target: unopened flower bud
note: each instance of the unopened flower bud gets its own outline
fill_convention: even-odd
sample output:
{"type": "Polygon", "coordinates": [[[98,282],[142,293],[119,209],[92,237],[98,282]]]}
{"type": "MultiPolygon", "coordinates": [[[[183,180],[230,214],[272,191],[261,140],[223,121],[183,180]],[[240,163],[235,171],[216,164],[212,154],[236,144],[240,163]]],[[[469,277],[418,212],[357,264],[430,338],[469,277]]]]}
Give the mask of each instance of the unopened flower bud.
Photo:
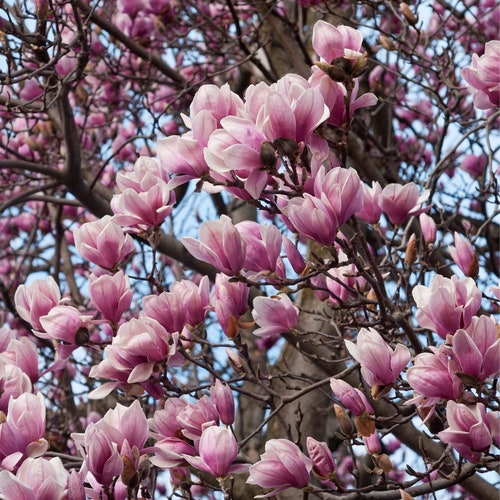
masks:
{"type": "Polygon", "coordinates": [[[239,354],[231,350],[227,349],[226,348],[226,352],[228,359],[228,361],[231,366],[236,373],[241,374],[245,373],[243,360],[241,358],[239,354]]]}
{"type": "Polygon", "coordinates": [[[386,454],[383,454],[378,457],[378,466],[382,469],[384,473],[387,473],[393,470],[393,465],[390,459],[386,454]]]}
{"type": "Polygon", "coordinates": [[[412,264],[415,263],[417,256],[417,246],[415,234],[412,234],[408,242],[405,255],[405,262],[408,267],[411,267],[412,264]]]}
{"type": "Polygon", "coordinates": [[[391,51],[395,49],[395,45],[393,41],[388,37],[385,35],[380,35],[379,38],[379,42],[384,49],[388,51],[391,51]]]}
{"type": "Polygon", "coordinates": [[[371,435],[363,438],[365,445],[366,448],[369,453],[373,455],[378,455],[380,454],[382,449],[380,439],[377,433],[378,432],[376,432],[371,435]]]}
{"type": "Polygon", "coordinates": [[[234,398],[230,387],[217,379],[215,383],[210,389],[211,398],[217,409],[221,422],[226,425],[230,425],[234,422],[235,416],[235,409],[234,398]]]}
{"type": "Polygon", "coordinates": [[[401,11],[408,23],[413,26],[416,25],[417,21],[418,21],[416,16],[415,15],[410,9],[407,3],[403,2],[400,5],[401,11]]]}
{"type": "Polygon", "coordinates": [[[334,403],[334,409],[335,413],[341,432],[347,436],[351,435],[353,430],[353,426],[350,418],[346,410],[339,405],[334,403]]]}
{"type": "Polygon", "coordinates": [[[437,228],[435,223],[432,217],[424,213],[419,215],[419,220],[423,238],[427,246],[434,244],[436,237],[437,228]]]}

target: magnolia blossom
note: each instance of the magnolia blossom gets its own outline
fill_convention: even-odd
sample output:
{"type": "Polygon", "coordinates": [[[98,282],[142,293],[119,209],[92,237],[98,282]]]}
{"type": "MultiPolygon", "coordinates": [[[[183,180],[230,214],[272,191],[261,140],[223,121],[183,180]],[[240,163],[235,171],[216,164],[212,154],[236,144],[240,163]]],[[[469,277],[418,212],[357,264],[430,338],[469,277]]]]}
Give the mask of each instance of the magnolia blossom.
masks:
{"type": "Polygon", "coordinates": [[[283,294],[276,297],[256,297],[253,302],[254,308],[252,312],[253,318],[260,327],[254,330],[253,334],[260,337],[277,337],[282,334],[290,331],[296,327],[298,320],[298,308],[294,306],[288,295],[283,294]]]}
{"type": "Polygon", "coordinates": [[[126,173],[119,172],[116,179],[117,185],[123,192],[114,195],[111,201],[111,207],[115,215],[114,218],[115,222],[134,231],[147,231],[152,227],[160,225],[171,213],[175,200],[175,194],[172,185],[169,185],[169,178],[166,172],[159,165],[155,159],[147,157],[140,157],[134,165],[134,171],[126,173]]]}
{"type": "Polygon", "coordinates": [[[105,486],[110,485],[113,481],[122,472],[125,461],[128,467],[137,470],[140,457],[149,433],[148,423],[138,399],[129,406],[118,404],[107,412],[103,418],[94,423],[90,423],[87,427],[84,434],[73,433],[72,437],[84,458],[89,471],[100,485],[105,486]]]}
{"type": "Polygon", "coordinates": [[[19,463],[28,457],[35,458],[41,456],[47,451],[49,444],[45,439],[46,411],[44,400],[42,394],[24,393],[15,399],[11,398],[8,405],[6,420],[0,424],[0,460],[2,468],[9,470],[14,470],[19,463]]]}
{"type": "Polygon", "coordinates": [[[218,411],[221,422],[226,425],[231,425],[234,423],[235,415],[235,403],[231,388],[217,379],[214,385],[210,389],[210,396],[218,411]]]}
{"type": "Polygon", "coordinates": [[[238,333],[239,327],[239,320],[243,314],[247,311],[248,305],[249,288],[245,283],[239,282],[231,282],[228,276],[219,272],[216,276],[212,296],[211,303],[220,325],[225,334],[231,339],[238,333]]]}
{"type": "Polygon", "coordinates": [[[314,184],[314,195],[306,193],[300,198],[292,198],[284,208],[283,212],[290,222],[301,235],[306,236],[322,244],[330,246],[334,242],[338,228],[363,207],[363,193],[359,176],[353,168],[346,169],[337,167],[326,172],[322,166],[318,172],[314,184]]]}
{"type": "Polygon", "coordinates": [[[455,247],[450,246],[449,249],[450,255],[457,266],[460,268],[464,275],[473,278],[477,277],[478,271],[478,258],[470,241],[462,237],[459,233],[455,232],[454,237],[455,247]]]}
{"type": "Polygon", "coordinates": [[[29,285],[19,285],[14,296],[14,300],[18,314],[33,327],[36,331],[42,331],[43,327],[40,322],[40,317],[44,316],[55,306],[61,301],[61,295],[59,287],[54,279],[49,276],[46,281],[36,280],[29,285]]]}
{"type": "Polygon", "coordinates": [[[90,297],[93,303],[105,319],[113,323],[118,323],[124,312],[128,310],[131,304],[133,296],[128,277],[121,270],[113,275],[102,275],[98,277],[91,273],[89,279],[89,291],[90,297]]]}
{"type": "Polygon", "coordinates": [[[222,215],[219,220],[215,220],[204,222],[199,229],[199,241],[189,237],[184,237],[180,239],[189,252],[195,257],[211,264],[215,267],[229,276],[233,276],[240,272],[244,264],[246,248],[244,240],[228,216],[222,215]]]}
{"type": "Polygon", "coordinates": [[[199,178],[210,170],[202,152],[207,145],[212,132],[221,127],[221,119],[227,116],[237,116],[243,107],[243,103],[239,96],[230,90],[229,84],[225,84],[220,87],[211,84],[201,86],[195,95],[190,106],[190,117],[183,116],[184,122],[190,130],[181,136],[171,136],[157,141],[157,152],[161,165],[171,174],[177,174],[173,181],[173,185],[186,182],[190,180],[199,178]]]}
{"type": "Polygon", "coordinates": [[[489,377],[495,378],[498,376],[500,368],[500,340],[497,333],[498,324],[493,317],[483,316],[478,317],[473,317],[471,325],[465,330],[459,330],[452,336],[447,337],[451,347],[443,346],[440,348],[456,362],[459,373],[470,377],[481,382],[485,380],[489,377]]]}
{"type": "Polygon", "coordinates": [[[266,498],[279,493],[288,488],[301,489],[308,485],[311,470],[313,466],[312,461],[300,451],[297,445],[292,442],[285,439],[271,439],[265,443],[265,452],[257,463],[249,467],[249,472],[250,476],[247,481],[248,484],[255,484],[263,488],[275,488],[266,495],[260,495],[255,498],[266,498]]]}
{"type": "Polygon", "coordinates": [[[482,297],[481,291],[477,288],[473,279],[469,278],[458,279],[455,275],[449,279],[437,274],[432,280],[429,287],[418,285],[414,287],[412,294],[418,309],[416,318],[421,326],[435,331],[440,337],[445,338],[449,334],[453,334],[459,329],[467,328],[471,323],[473,317],[479,309],[482,297]]]}
{"type": "Polygon", "coordinates": [[[372,93],[366,93],[359,96],[359,80],[355,79],[353,88],[350,96],[349,111],[349,117],[347,117],[346,99],[347,95],[347,90],[344,84],[335,81],[329,76],[318,68],[313,66],[311,77],[308,79],[312,87],[317,89],[321,93],[330,112],[327,123],[337,127],[342,126],[347,120],[353,116],[356,110],[376,105],[379,99],[372,93]]]}
{"type": "Polygon", "coordinates": [[[419,220],[423,238],[426,245],[430,245],[435,243],[436,238],[437,228],[433,218],[426,214],[427,213],[423,213],[419,215],[419,220]]]}
{"type": "Polygon", "coordinates": [[[363,205],[361,209],[356,212],[356,216],[357,216],[371,224],[377,224],[380,219],[382,211],[379,204],[379,198],[382,188],[378,182],[374,181],[371,188],[361,182],[361,186],[363,193],[363,205]]]}
{"type": "MultiPolygon", "coordinates": [[[[22,395],[24,393],[32,393],[32,382],[26,373],[19,367],[13,364],[5,362],[1,359],[0,364],[0,386],[1,390],[0,395],[0,412],[6,413],[11,397],[15,399],[22,395]]],[[[36,359],[36,364],[39,362],[36,359]]]]}
{"type": "Polygon", "coordinates": [[[177,352],[178,334],[170,334],[154,319],[144,317],[140,319],[133,319],[121,325],[111,344],[104,349],[105,357],[99,364],[92,367],[89,375],[94,378],[106,378],[117,381],[105,384],[91,393],[91,397],[96,398],[103,397],[118,385],[129,384],[140,384],[145,388],[155,397],[161,397],[163,391],[154,380],[153,373],[156,364],[168,363],[177,352]]]}
{"type": "Polygon", "coordinates": [[[360,416],[366,413],[373,415],[374,411],[364,394],[358,389],[353,387],[348,383],[340,379],[332,378],[330,380],[330,385],[333,393],[343,406],[352,412],[356,416],[360,416]]]}
{"type": "Polygon", "coordinates": [[[411,182],[403,185],[396,183],[386,185],[380,194],[379,203],[382,210],[387,216],[393,225],[400,225],[411,216],[419,215],[429,209],[429,207],[420,208],[421,204],[429,198],[430,190],[425,190],[420,196],[417,187],[415,183],[411,182]]]}
{"type": "Polygon", "coordinates": [[[335,461],[332,453],[325,442],[320,442],[310,436],[308,436],[306,440],[307,451],[312,461],[313,466],[312,470],[315,475],[321,479],[329,479],[334,476],[336,469],[335,461]]]}
{"type": "Polygon", "coordinates": [[[478,462],[481,458],[483,452],[487,452],[489,448],[492,444],[500,445],[500,424],[498,412],[487,412],[483,403],[479,403],[470,406],[452,401],[448,401],[446,409],[446,414],[449,427],[438,433],[439,438],[445,443],[450,445],[462,456],[470,462],[478,462]]]}
{"type": "Polygon", "coordinates": [[[42,331],[33,331],[35,335],[41,338],[57,340],[73,346],[82,345],[89,340],[88,325],[93,316],[81,314],[79,310],[72,306],[66,305],[59,305],[54,307],[44,316],[40,317],[40,322],[42,326],[42,331]]]}
{"type": "Polygon", "coordinates": [[[184,399],[172,397],[167,399],[162,409],[155,411],[153,418],[148,420],[151,435],[156,441],[155,446],[142,450],[146,453],[151,453],[155,454],[150,459],[153,464],[161,468],[169,468],[187,465],[185,458],[188,455],[195,456],[195,449],[182,434],[183,425],[177,420],[177,416],[189,405],[184,399]]]}
{"type": "Polygon", "coordinates": [[[361,55],[360,51],[363,39],[363,36],[361,32],[349,26],[342,25],[334,26],[324,21],[320,20],[314,24],[313,30],[312,43],[313,48],[320,57],[329,64],[336,58],[344,58],[354,60],[358,59],[361,55]]]}
{"type": "Polygon", "coordinates": [[[401,372],[408,363],[411,357],[409,349],[399,342],[394,350],[390,348],[379,333],[374,328],[362,328],[358,334],[356,344],[348,340],[345,340],[346,347],[353,358],[361,364],[361,372],[364,379],[370,386],[385,386],[392,385],[398,378],[401,372]]]}
{"type": "Polygon", "coordinates": [[[135,249],[133,241],[130,235],[124,233],[123,229],[107,215],[96,221],[88,222],[73,230],[73,234],[76,248],[82,257],[103,268],[108,269],[115,269],[117,265],[124,261],[135,249]]]}
{"type": "Polygon", "coordinates": [[[262,225],[252,221],[243,221],[235,225],[240,233],[245,243],[246,247],[245,260],[244,267],[253,272],[266,274],[274,272],[282,276],[285,276],[284,266],[280,256],[283,240],[282,234],[276,226],[272,225],[262,225]]]}
{"type": "Polygon", "coordinates": [[[204,276],[198,284],[189,280],[183,280],[172,283],[169,292],[163,292],[158,295],[150,295],[143,297],[142,302],[145,316],[157,320],[169,333],[181,332],[186,325],[196,326],[204,320],[209,306],[210,296],[210,283],[208,277],[204,276]]]}
{"type": "Polygon", "coordinates": [[[216,406],[212,400],[206,396],[202,396],[199,400],[194,403],[187,404],[179,413],[176,418],[182,429],[182,433],[186,438],[194,441],[198,441],[202,435],[203,429],[211,425],[218,425],[219,421],[219,414],[216,406]]]}
{"type": "Polygon", "coordinates": [[[199,456],[186,456],[186,461],[195,467],[212,475],[217,478],[223,478],[232,473],[240,473],[248,471],[248,464],[233,464],[238,454],[238,446],[235,438],[233,434],[229,429],[216,426],[210,426],[203,430],[198,446],[198,452],[199,456]]]}
{"type": "Polygon", "coordinates": [[[20,466],[15,475],[5,470],[0,472],[0,496],[3,498],[29,500],[41,499],[62,500],[69,498],[76,500],[85,500],[83,488],[77,489],[71,489],[71,496],[68,498],[68,484],[70,481],[70,475],[58,456],[49,460],[42,458],[27,458],[20,466]]]}
{"type": "MultiPolygon", "coordinates": [[[[0,348],[0,360],[18,367],[33,383],[37,381],[39,377],[38,360],[38,353],[35,343],[27,337],[21,337],[20,339],[12,338],[5,347],[0,348]]],[[[2,394],[2,399],[6,394],[2,394]]],[[[26,392],[31,392],[31,390],[27,390],[26,392]]],[[[0,367],[2,364],[0,361],[0,367]]],[[[3,390],[5,391],[5,386],[3,390]]]]}
{"type": "Polygon", "coordinates": [[[498,76],[498,69],[500,65],[500,40],[492,40],[485,44],[484,54],[481,57],[473,53],[471,66],[467,67],[462,70],[462,75],[468,84],[473,96],[475,106],[480,109],[487,109],[496,108],[500,103],[500,82],[498,76]]]}
{"type": "Polygon", "coordinates": [[[413,362],[414,366],[407,371],[407,378],[409,383],[413,390],[419,394],[415,400],[420,402],[423,398],[422,406],[431,407],[441,400],[455,400],[463,393],[463,384],[459,377],[455,374],[457,371],[457,365],[442,352],[434,348],[429,348],[433,351],[422,353],[416,356],[413,362]]]}

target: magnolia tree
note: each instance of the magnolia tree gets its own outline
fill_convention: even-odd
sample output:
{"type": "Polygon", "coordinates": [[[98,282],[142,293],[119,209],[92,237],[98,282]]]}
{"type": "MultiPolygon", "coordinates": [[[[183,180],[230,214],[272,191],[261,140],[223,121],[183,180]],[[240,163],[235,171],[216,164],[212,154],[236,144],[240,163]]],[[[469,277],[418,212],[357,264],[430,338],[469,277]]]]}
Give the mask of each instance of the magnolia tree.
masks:
{"type": "Polygon", "coordinates": [[[495,498],[499,437],[497,377],[499,373],[499,242],[498,137],[500,89],[500,10],[493,0],[469,2],[419,1],[411,5],[386,1],[289,1],[59,0],[1,2],[0,132],[0,497],[13,499],[236,498],[339,498],[408,499],[426,494],[436,498],[495,498]]]}

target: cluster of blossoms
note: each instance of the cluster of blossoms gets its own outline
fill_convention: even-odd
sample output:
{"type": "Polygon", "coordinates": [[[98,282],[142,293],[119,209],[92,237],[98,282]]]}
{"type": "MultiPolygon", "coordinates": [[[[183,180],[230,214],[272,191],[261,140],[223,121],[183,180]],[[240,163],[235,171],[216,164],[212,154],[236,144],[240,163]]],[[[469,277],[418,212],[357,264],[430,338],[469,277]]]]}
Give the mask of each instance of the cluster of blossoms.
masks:
{"type": "MultiPolygon", "coordinates": [[[[317,295],[335,309],[369,297],[375,293],[338,231],[355,216],[374,226],[384,217],[395,233],[409,218],[418,216],[425,245],[434,243],[437,228],[427,213],[428,190],[420,194],[416,184],[364,184],[356,170],[342,165],[318,130],[325,124],[347,130],[354,111],[377,103],[374,94],[359,95],[359,77],[365,69],[361,32],[346,26],[334,27],[320,20],[313,28],[312,45],[320,57],[309,79],[288,74],[273,85],[262,83],[248,87],[243,100],[226,86],[205,85],[196,95],[184,123],[190,131],[158,141],[158,160],[141,156],[131,172],[119,172],[115,180],[120,192],[111,199],[113,215],[81,225],[72,232],[77,252],[94,265],[88,276],[89,307],[85,311],[65,299],[53,278],[18,287],[14,300],[19,317],[30,325],[37,342],[55,344],[56,357],[50,371],[66,369],[73,353],[80,347],[103,350],[103,359],[90,368],[89,377],[108,380],[89,395],[98,400],[118,388],[131,398],[146,395],[163,404],[147,419],[139,400],[86,419],[84,432],[72,432],[72,440],[84,463],[79,471],[67,472],[59,459],[44,459],[47,448],[44,398],[33,388],[39,377],[34,341],[13,338],[7,329],[1,329],[0,380],[0,410],[6,414],[0,426],[0,494],[9,497],[21,491],[30,497],[123,498],[148,479],[150,465],[169,470],[174,482],[188,483],[192,469],[214,476],[225,493],[231,475],[249,472],[247,483],[273,489],[263,497],[273,496],[288,488],[306,488],[312,474],[329,489],[339,488],[338,464],[327,444],[307,437],[307,457],[294,442],[286,439],[269,439],[259,460],[252,465],[239,462],[239,446],[232,428],[235,418],[235,402],[231,387],[217,380],[209,392],[193,402],[181,397],[165,397],[169,370],[185,363],[196,335],[211,313],[228,339],[237,339],[240,329],[252,323],[246,320],[251,285],[264,283],[277,290],[276,295],[254,297],[251,311],[257,348],[265,351],[283,335],[301,335],[298,310],[284,285],[290,277],[307,277],[317,295]],[[175,208],[175,189],[193,179],[211,193],[224,189],[235,197],[253,203],[295,234],[299,242],[313,241],[329,254],[319,263],[305,261],[296,243],[273,225],[246,221],[235,224],[225,215],[201,225],[198,238],[185,237],[180,241],[192,256],[216,268],[213,287],[208,278],[176,281],[168,290],[144,296],[137,318],[128,314],[135,296],[124,268],[136,248],[131,235],[155,243],[161,227],[175,208]]],[[[497,414],[480,401],[486,381],[498,377],[500,343],[494,318],[479,314],[482,296],[472,277],[478,265],[470,246],[457,235],[450,257],[468,278],[434,276],[430,286],[416,285],[413,290],[417,322],[444,343],[414,357],[412,367],[403,375],[412,355],[405,344],[385,341],[382,330],[360,328],[356,341],[344,340],[346,350],[359,365],[361,376],[375,400],[385,397],[394,387],[402,388],[405,377],[421,416],[430,420],[437,405],[446,405],[447,427],[437,436],[470,462],[481,462],[500,441],[497,414]]],[[[336,405],[337,417],[346,439],[361,440],[383,474],[392,470],[383,452],[375,408],[362,390],[334,376],[329,382],[335,399],[354,416],[354,428],[345,410],[336,405]]],[[[488,78],[499,47],[493,43],[463,76],[476,91],[474,98],[478,108],[498,104],[498,90],[488,78]]],[[[118,20],[122,30],[143,41],[153,17],[169,20],[170,3],[155,12],[150,1],[143,11],[133,2],[123,2],[124,15],[118,20]]]]}

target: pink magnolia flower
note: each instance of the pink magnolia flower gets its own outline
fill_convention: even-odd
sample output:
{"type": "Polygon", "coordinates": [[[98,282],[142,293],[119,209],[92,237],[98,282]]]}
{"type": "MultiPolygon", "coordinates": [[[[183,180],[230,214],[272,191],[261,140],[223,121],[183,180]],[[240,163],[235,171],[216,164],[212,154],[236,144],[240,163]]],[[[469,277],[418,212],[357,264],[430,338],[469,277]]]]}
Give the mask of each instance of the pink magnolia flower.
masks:
{"type": "MultiPolygon", "coordinates": [[[[82,453],[85,459],[85,463],[89,471],[100,485],[107,486],[111,484],[118,475],[120,475],[123,469],[123,462],[119,451],[108,433],[106,429],[101,428],[92,422],[86,428],[81,445],[83,446],[82,453]]],[[[78,443],[79,439],[73,434],[73,438],[78,443]]]]}
{"type": "Polygon", "coordinates": [[[22,461],[29,457],[34,458],[41,456],[46,452],[49,446],[48,442],[44,439],[46,419],[46,410],[43,397],[40,393],[36,395],[29,393],[24,393],[15,399],[11,398],[8,405],[6,420],[0,424],[0,460],[2,467],[8,470],[14,470],[19,464],[22,461]]]}
{"type": "MultiPolygon", "coordinates": [[[[366,289],[367,284],[365,279],[360,274],[355,264],[351,263],[330,269],[324,279],[324,285],[330,293],[326,295],[329,301],[336,305],[349,302],[349,300],[355,298],[366,289]]],[[[338,258],[340,264],[349,260],[342,250],[338,250],[338,258]]]]}
{"type": "Polygon", "coordinates": [[[478,272],[478,258],[470,241],[462,237],[459,233],[455,232],[454,237],[455,247],[450,246],[449,249],[450,255],[456,265],[460,268],[464,275],[473,278],[477,276],[478,272]]]}
{"type": "Polygon", "coordinates": [[[140,319],[133,319],[121,325],[112,341],[111,345],[106,346],[103,361],[91,368],[89,375],[94,378],[106,378],[117,381],[105,384],[91,393],[91,397],[96,398],[103,397],[112,390],[119,385],[132,384],[141,384],[149,393],[158,398],[163,395],[163,391],[153,377],[155,366],[170,362],[177,352],[178,333],[170,334],[154,319],[144,317],[140,319]]]}
{"type": "Polygon", "coordinates": [[[363,440],[368,453],[377,455],[381,453],[382,451],[381,441],[377,432],[374,432],[372,435],[363,437],[363,440]]]}
{"type": "Polygon", "coordinates": [[[186,456],[186,461],[196,468],[206,472],[217,478],[224,478],[230,474],[246,472],[248,469],[248,464],[233,464],[238,454],[238,446],[235,437],[229,429],[216,426],[209,426],[203,430],[198,446],[198,452],[199,456],[186,456]]]}
{"type": "Polygon", "coordinates": [[[407,378],[412,389],[426,399],[421,406],[431,407],[441,400],[456,400],[463,392],[462,380],[456,375],[457,365],[442,352],[432,347],[432,352],[428,352],[417,355],[413,362],[414,366],[407,371],[407,378]]]}
{"type": "Polygon", "coordinates": [[[304,193],[303,197],[292,198],[287,204],[283,211],[297,233],[303,237],[307,237],[323,245],[329,246],[332,245],[335,239],[339,225],[338,221],[335,216],[331,212],[326,202],[307,193],[304,193]]]}
{"type": "Polygon", "coordinates": [[[460,372],[482,382],[489,377],[495,378],[498,376],[500,368],[500,338],[498,338],[497,329],[498,325],[493,317],[483,316],[478,317],[473,317],[471,325],[465,330],[458,330],[454,335],[449,337],[451,348],[442,346],[457,364],[460,372]]]}
{"type": "Polygon", "coordinates": [[[349,384],[341,379],[331,378],[330,380],[330,384],[332,391],[335,396],[342,404],[346,408],[351,411],[354,415],[359,417],[366,413],[372,415],[374,414],[374,410],[363,393],[358,389],[353,387],[349,384]]]}
{"type": "Polygon", "coordinates": [[[418,285],[414,287],[412,294],[418,309],[416,316],[418,323],[423,327],[434,331],[442,338],[446,338],[446,335],[455,333],[459,329],[467,328],[471,324],[472,318],[479,309],[482,297],[481,291],[477,288],[473,279],[469,278],[458,279],[455,275],[449,279],[437,274],[432,280],[429,287],[418,285]]]}
{"type": "Polygon", "coordinates": [[[285,138],[300,143],[308,143],[312,133],[318,126],[328,118],[329,114],[328,108],[325,104],[322,94],[304,78],[295,74],[287,74],[269,87],[264,83],[248,87],[245,96],[245,110],[254,119],[257,126],[263,133],[266,139],[272,142],[279,138],[285,138]]]}
{"type": "Polygon", "coordinates": [[[153,417],[148,420],[151,431],[151,435],[156,439],[162,439],[166,437],[171,437],[180,436],[182,428],[182,424],[177,421],[177,417],[188,405],[187,401],[181,398],[171,397],[166,400],[163,408],[155,411],[153,417]]]}
{"type": "Polygon", "coordinates": [[[288,488],[301,489],[308,485],[311,470],[313,466],[312,461],[300,451],[297,445],[292,442],[285,439],[271,439],[265,443],[265,452],[259,461],[249,467],[249,472],[250,476],[247,480],[247,484],[255,484],[263,488],[275,488],[265,495],[260,495],[255,498],[266,498],[277,494],[288,488]]]}
{"type": "Polygon", "coordinates": [[[155,159],[147,157],[140,157],[135,164],[133,172],[126,173],[118,172],[116,181],[122,192],[113,196],[111,203],[111,207],[115,215],[113,219],[116,223],[135,231],[148,231],[151,227],[158,226],[171,214],[175,200],[175,194],[167,173],[159,165],[155,159]]]}
{"type": "Polygon", "coordinates": [[[430,245],[435,243],[436,238],[437,228],[433,218],[426,214],[427,213],[423,213],[419,215],[419,220],[423,238],[426,245],[430,245]]]}
{"type": "Polygon", "coordinates": [[[137,469],[142,451],[149,434],[148,422],[138,399],[129,406],[118,404],[107,412],[104,417],[95,423],[88,425],[84,434],[73,433],[72,436],[83,455],[88,469],[100,485],[108,486],[123,469],[123,461],[125,457],[128,466],[137,469]]]}
{"type": "Polygon", "coordinates": [[[49,276],[45,282],[41,280],[37,280],[29,285],[20,285],[17,289],[14,296],[14,300],[18,314],[36,330],[44,330],[40,322],[40,317],[45,315],[55,306],[61,301],[61,295],[59,287],[54,279],[49,276]]]}
{"type": "Polygon", "coordinates": [[[419,197],[418,187],[412,182],[404,185],[395,183],[386,185],[379,196],[379,203],[382,210],[388,217],[392,224],[396,225],[400,225],[411,216],[419,215],[429,209],[430,207],[419,208],[421,204],[429,198],[430,191],[426,190],[419,197]]]}
{"type": "Polygon", "coordinates": [[[239,319],[244,315],[248,308],[249,287],[245,283],[239,282],[231,282],[228,276],[219,272],[216,276],[212,296],[211,303],[220,325],[225,334],[231,339],[238,333],[239,327],[239,319]]]}
{"type": "Polygon", "coordinates": [[[475,106],[479,109],[490,109],[499,106],[500,102],[500,81],[498,77],[498,68],[500,64],[500,40],[493,40],[485,43],[485,50],[483,55],[479,57],[477,54],[473,54],[471,66],[462,70],[462,75],[468,84],[473,96],[475,106]]]}
{"type": "Polygon", "coordinates": [[[169,468],[187,465],[185,458],[188,455],[195,455],[195,449],[182,434],[183,426],[176,418],[189,404],[183,399],[179,398],[167,398],[163,409],[155,411],[153,418],[148,420],[152,436],[156,441],[154,446],[143,450],[144,453],[154,453],[150,459],[153,464],[161,468],[169,468]]]}
{"type": "Polygon", "coordinates": [[[143,298],[142,300],[144,315],[157,321],[170,333],[181,332],[186,325],[196,326],[203,321],[207,313],[210,301],[210,283],[208,277],[204,276],[197,284],[190,280],[183,280],[174,282],[171,286],[169,292],[163,292],[159,295],[150,295],[143,298]]]}
{"type": "Polygon", "coordinates": [[[342,25],[334,26],[324,21],[320,20],[314,24],[313,31],[312,42],[313,48],[322,59],[329,64],[336,58],[344,58],[354,60],[358,59],[361,55],[360,51],[363,39],[363,36],[361,32],[351,27],[342,25]]]}
{"type": "Polygon", "coordinates": [[[92,273],[89,278],[89,292],[92,302],[105,319],[112,323],[117,324],[124,312],[130,308],[133,296],[128,277],[121,270],[113,275],[102,275],[98,277],[92,273]]]}
{"type": "Polygon", "coordinates": [[[363,193],[363,207],[355,213],[357,216],[371,224],[377,224],[380,219],[382,211],[379,205],[379,197],[382,189],[379,183],[374,181],[371,188],[361,182],[361,186],[363,193]]]}
{"type": "Polygon", "coordinates": [[[206,396],[204,396],[195,403],[191,403],[181,410],[177,416],[178,423],[182,425],[182,433],[185,437],[194,441],[198,441],[202,435],[203,429],[211,425],[218,425],[219,421],[219,416],[216,405],[206,396]]]}
{"type": "Polygon", "coordinates": [[[231,425],[234,423],[235,415],[235,408],[234,397],[231,388],[226,384],[217,379],[214,384],[210,389],[210,396],[217,409],[219,416],[221,422],[226,425],[231,425]]]}
{"type": "Polygon", "coordinates": [[[41,338],[57,340],[75,346],[82,345],[88,341],[88,325],[93,316],[89,315],[83,315],[75,307],[67,305],[57,305],[50,310],[46,315],[41,317],[40,321],[42,328],[41,332],[36,331],[32,332],[37,336],[41,338]]]}
{"type": "MultiPolygon", "coordinates": [[[[42,458],[27,458],[21,465],[15,475],[10,472],[5,470],[0,472],[0,496],[6,498],[27,500],[44,499],[63,500],[67,498],[70,475],[58,456],[49,460],[42,458]]],[[[76,496],[71,496],[76,500],[84,500],[83,488],[76,496]]]]}
{"type": "Polygon", "coordinates": [[[103,268],[113,270],[131,254],[135,249],[133,241],[130,235],[125,234],[121,227],[115,222],[112,221],[111,216],[107,215],[96,221],[86,223],[79,227],[73,230],[73,234],[75,242],[75,247],[82,257],[103,268]]]}
{"type": "Polygon", "coordinates": [[[439,438],[445,443],[450,445],[462,456],[467,460],[474,463],[480,460],[483,452],[487,452],[492,443],[500,446],[500,422],[498,416],[498,412],[487,412],[484,404],[480,403],[470,406],[452,401],[448,401],[446,409],[446,414],[449,427],[438,433],[439,438]]]}
{"type": "Polygon", "coordinates": [[[158,140],[157,153],[161,164],[170,174],[176,174],[173,184],[186,182],[190,180],[199,178],[210,170],[202,152],[207,145],[212,132],[221,127],[221,120],[227,116],[239,116],[239,110],[243,108],[243,103],[239,97],[230,90],[229,84],[225,84],[219,88],[214,85],[203,85],[196,93],[190,106],[190,117],[183,117],[186,125],[191,130],[181,136],[173,136],[158,140]]]}
{"type": "MultiPolygon", "coordinates": [[[[348,120],[346,104],[347,90],[344,84],[335,81],[317,67],[312,67],[312,76],[308,79],[312,87],[317,89],[321,93],[330,112],[327,123],[337,127],[339,127],[348,120]]],[[[379,99],[372,93],[366,93],[359,96],[359,81],[355,78],[354,87],[351,94],[349,106],[349,119],[353,116],[356,110],[376,105],[379,99]]]]}
{"type": "Polygon", "coordinates": [[[307,450],[313,465],[312,470],[315,475],[321,479],[331,479],[335,475],[336,467],[335,461],[332,453],[325,442],[320,442],[308,435],[306,442],[307,450]]]}
{"type": "Polygon", "coordinates": [[[7,412],[9,402],[11,397],[15,399],[22,395],[24,393],[32,393],[32,382],[26,373],[19,367],[1,360],[0,363],[0,386],[1,390],[0,395],[0,412],[7,412]]]}
{"type": "Polygon", "coordinates": [[[270,273],[275,272],[281,276],[285,275],[284,267],[280,254],[283,241],[282,234],[276,226],[272,225],[262,225],[252,221],[245,221],[235,224],[245,243],[246,248],[244,268],[257,273],[270,273]]]}
{"type": "Polygon", "coordinates": [[[359,332],[357,338],[357,345],[348,340],[344,341],[349,352],[355,360],[361,364],[361,372],[364,379],[370,386],[385,386],[392,385],[398,378],[401,372],[407,365],[411,357],[409,349],[402,344],[398,343],[395,349],[390,348],[379,333],[374,328],[362,328],[359,332]]]}
{"type": "Polygon", "coordinates": [[[253,302],[253,308],[252,315],[259,327],[253,331],[253,334],[260,337],[277,337],[292,330],[297,326],[298,318],[298,308],[294,306],[288,295],[283,294],[276,297],[256,297],[253,302]]]}
{"type": "MultiPolygon", "coordinates": [[[[11,363],[21,369],[22,371],[33,383],[37,381],[39,377],[38,360],[38,352],[35,343],[27,337],[22,337],[18,339],[14,338],[13,337],[4,349],[0,349],[0,359],[7,363],[11,363]]],[[[32,392],[29,390],[25,392],[32,392]]]]}
{"type": "Polygon", "coordinates": [[[465,154],[461,162],[460,168],[465,171],[469,173],[472,177],[477,178],[483,174],[488,163],[488,157],[484,154],[479,155],[471,154],[465,154]]]}
{"type": "Polygon", "coordinates": [[[331,245],[335,240],[337,229],[359,210],[363,207],[363,193],[359,177],[354,169],[333,168],[327,172],[321,166],[314,182],[314,196],[306,193],[300,198],[292,198],[284,209],[284,213],[300,235],[307,236],[324,245],[331,245]]]}
{"type": "Polygon", "coordinates": [[[354,169],[337,167],[330,170],[327,172],[323,167],[319,169],[314,182],[314,195],[318,198],[325,202],[336,219],[339,227],[345,223],[348,219],[362,208],[364,203],[363,193],[359,176],[354,169]]]}
{"type": "Polygon", "coordinates": [[[222,215],[219,221],[215,220],[204,222],[201,226],[199,232],[199,241],[189,237],[184,237],[180,239],[188,251],[195,257],[211,264],[215,267],[229,276],[233,276],[239,273],[244,265],[246,249],[244,241],[229,217],[222,215]]]}

